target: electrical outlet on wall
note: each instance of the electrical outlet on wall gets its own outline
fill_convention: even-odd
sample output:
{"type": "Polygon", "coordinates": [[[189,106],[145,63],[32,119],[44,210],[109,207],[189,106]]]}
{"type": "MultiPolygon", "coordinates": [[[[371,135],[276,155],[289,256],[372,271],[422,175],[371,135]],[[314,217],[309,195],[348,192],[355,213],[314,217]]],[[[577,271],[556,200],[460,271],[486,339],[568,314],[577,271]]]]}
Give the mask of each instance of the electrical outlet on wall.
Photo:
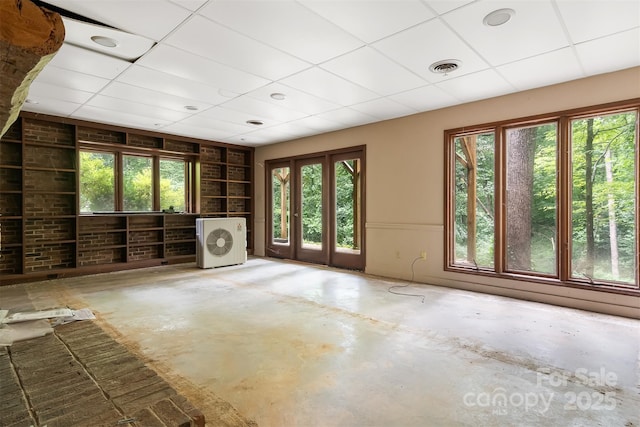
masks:
{"type": "Polygon", "coordinates": [[[426,260],[426,251],[421,251],[420,254],[420,258],[424,260],[426,260]]]}

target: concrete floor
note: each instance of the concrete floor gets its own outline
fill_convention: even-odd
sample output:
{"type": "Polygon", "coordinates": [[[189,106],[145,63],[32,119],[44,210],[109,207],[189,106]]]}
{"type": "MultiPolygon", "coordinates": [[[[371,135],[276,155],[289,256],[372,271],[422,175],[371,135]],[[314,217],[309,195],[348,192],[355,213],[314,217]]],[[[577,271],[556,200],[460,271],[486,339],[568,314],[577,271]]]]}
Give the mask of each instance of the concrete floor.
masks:
{"type": "Polygon", "coordinates": [[[26,297],[39,309],[68,304],[72,308],[90,307],[103,325],[204,411],[225,399],[243,415],[262,426],[369,426],[486,425],[640,426],[640,321],[481,294],[417,284],[394,291],[425,295],[425,298],[390,294],[389,286],[406,284],[355,273],[276,260],[253,258],[243,265],[202,271],[190,264],[58,280],[0,288],[0,308],[19,307],[26,297]]]}

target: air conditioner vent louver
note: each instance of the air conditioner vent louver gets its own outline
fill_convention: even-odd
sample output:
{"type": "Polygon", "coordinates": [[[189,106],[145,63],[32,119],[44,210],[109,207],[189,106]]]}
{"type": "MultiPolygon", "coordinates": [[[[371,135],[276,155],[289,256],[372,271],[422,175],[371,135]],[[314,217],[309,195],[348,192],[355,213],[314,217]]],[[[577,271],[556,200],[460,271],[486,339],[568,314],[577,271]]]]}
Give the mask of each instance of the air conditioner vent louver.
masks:
{"type": "Polygon", "coordinates": [[[439,61],[432,64],[429,68],[432,72],[442,74],[446,74],[454,71],[458,69],[461,65],[461,61],[457,60],[442,60],[444,61],[439,61]]]}
{"type": "Polygon", "coordinates": [[[231,234],[227,230],[220,228],[214,230],[209,234],[207,238],[206,243],[207,248],[210,253],[216,256],[223,256],[230,252],[233,246],[233,238],[231,234]]]}

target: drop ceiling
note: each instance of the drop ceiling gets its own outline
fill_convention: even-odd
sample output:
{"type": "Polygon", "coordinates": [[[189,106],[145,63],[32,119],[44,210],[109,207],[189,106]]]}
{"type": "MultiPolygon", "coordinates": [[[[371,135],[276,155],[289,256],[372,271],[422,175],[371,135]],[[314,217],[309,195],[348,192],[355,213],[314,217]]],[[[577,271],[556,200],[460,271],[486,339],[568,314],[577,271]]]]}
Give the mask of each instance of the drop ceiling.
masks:
{"type": "Polygon", "coordinates": [[[509,1],[331,0],[47,0],[46,4],[62,9],[67,33],[63,47],[32,84],[23,110],[165,133],[250,146],[269,144],[356,126],[572,80],[640,65],[640,0],[513,0],[509,1]],[[483,20],[490,12],[504,8],[514,11],[510,20],[501,26],[484,25],[483,20]],[[442,60],[459,60],[459,69],[444,74],[431,72],[430,65],[442,60]],[[118,45],[114,47],[101,46],[90,39],[96,36],[107,37],[118,45]]]}

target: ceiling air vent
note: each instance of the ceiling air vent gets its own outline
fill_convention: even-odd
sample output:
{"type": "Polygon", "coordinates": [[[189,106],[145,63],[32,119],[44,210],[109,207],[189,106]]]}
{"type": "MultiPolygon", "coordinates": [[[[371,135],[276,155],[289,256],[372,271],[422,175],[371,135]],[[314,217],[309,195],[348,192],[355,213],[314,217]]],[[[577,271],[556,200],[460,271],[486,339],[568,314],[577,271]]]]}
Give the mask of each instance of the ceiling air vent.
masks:
{"type": "Polygon", "coordinates": [[[448,59],[446,60],[439,61],[430,65],[429,70],[435,73],[444,74],[445,75],[458,69],[461,65],[461,61],[453,59],[448,59]]]}

